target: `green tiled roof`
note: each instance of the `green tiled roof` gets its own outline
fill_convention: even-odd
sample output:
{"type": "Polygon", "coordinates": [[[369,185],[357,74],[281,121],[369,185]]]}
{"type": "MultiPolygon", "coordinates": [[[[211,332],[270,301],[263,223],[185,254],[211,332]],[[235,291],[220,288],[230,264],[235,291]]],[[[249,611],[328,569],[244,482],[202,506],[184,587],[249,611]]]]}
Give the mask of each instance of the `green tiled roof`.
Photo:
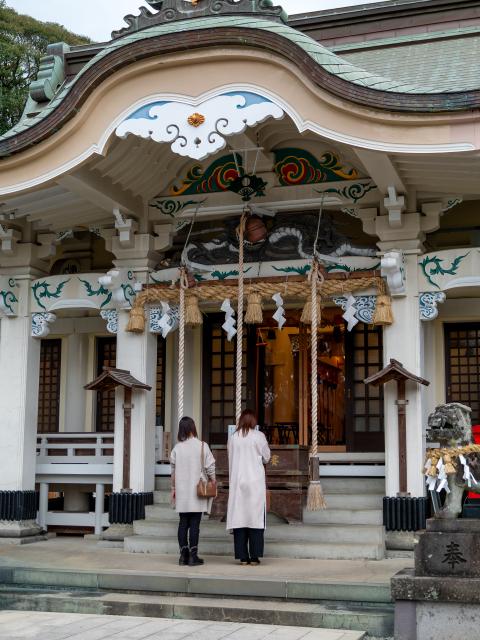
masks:
{"type": "MultiPolygon", "coordinates": [[[[434,87],[431,82],[418,82],[418,77],[406,78],[399,76],[389,77],[389,73],[367,70],[352,60],[348,60],[327,49],[307,35],[292,28],[285,24],[264,19],[234,16],[220,16],[195,19],[155,26],[128,34],[121,38],[110,42],[86,64],[76,77],[63,84],[52,101],[45,106],[41,112],[32,117],[22,119],[17,125],[0,137],[0,140],[12,137],[24,130],[37,124],[56,108],[86,71],[110,53],[131,43],[173,33],[177,33],[181,37],[182,32],[223,27],[247,28],[273,32],[298,45],[319,65],[328,72],[356,85],[384,91],[409,94],[442,93],[451,89],[434,87]]],[[[480,86],[480,80],[476,85],[480,86]]]]}
{"type": "Polygon", "coordinates": [[[371,73],[381,75],[407,83],[414,82],[435,87],[437,92],[467,91],[480,88],[480,27],[471,27],[453,31],[404,36],[369,42],[340,45],[331,49],[353,64],[362,67],[371,73]]]}

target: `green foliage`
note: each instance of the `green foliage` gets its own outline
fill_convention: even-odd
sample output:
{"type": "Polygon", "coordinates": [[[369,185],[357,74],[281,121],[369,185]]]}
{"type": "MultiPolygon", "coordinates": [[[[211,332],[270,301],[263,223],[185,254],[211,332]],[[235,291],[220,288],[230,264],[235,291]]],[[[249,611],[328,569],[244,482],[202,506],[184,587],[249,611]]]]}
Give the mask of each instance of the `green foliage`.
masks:
{"type": "Polygon", "coordinates": [[[11,128],[21,117],[27,96],[29,83],[36,77],[38,71],[40,58],[46,54],[47,45],[59,42],[64,42],[71,45],[80,45],[90,42],[87,38],[73,34],[59,24],[53,23],[44,23],[26,15],[21,15],[6,5],[5,0],[0,0],[0,135],[11,128]]]}

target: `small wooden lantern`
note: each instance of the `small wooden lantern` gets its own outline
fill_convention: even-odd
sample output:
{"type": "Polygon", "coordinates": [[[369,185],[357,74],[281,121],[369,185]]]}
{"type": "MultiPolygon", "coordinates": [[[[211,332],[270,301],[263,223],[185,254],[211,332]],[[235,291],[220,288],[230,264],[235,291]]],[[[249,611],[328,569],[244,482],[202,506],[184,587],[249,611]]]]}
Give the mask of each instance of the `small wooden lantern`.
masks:
{"type": "Polygon", "coordinates": [[[152,387],[139,381],[130,374],[129,370],[118,369],[105,366],[103,372],[93,381],[85,386],[85,389],[95,391],[108,391],[120,386],[124,388],[124,402],[123,406],[124,414],[123,460],[123,491],[130,491],[130,465],[131,443],[131,425],[132,397],[132,390],[143,390],[150,391],[152,387]]]}
{"type": "Polygon", "coordinates": [[[406,398],[406,381],[409,380],[418,384],[428,386],[430,382],[407,371],[399,361],[391,359],[389,364],[382,370],[364,380],[365,385],[371,384],[375,386],[384,385],[390,381],[397,380],[397,400],[396,400],[398,415],[399,460],[399,484],[401,496],[407,496],[407,455],[406,432],[406,408],[408,401],[406,398]]]}

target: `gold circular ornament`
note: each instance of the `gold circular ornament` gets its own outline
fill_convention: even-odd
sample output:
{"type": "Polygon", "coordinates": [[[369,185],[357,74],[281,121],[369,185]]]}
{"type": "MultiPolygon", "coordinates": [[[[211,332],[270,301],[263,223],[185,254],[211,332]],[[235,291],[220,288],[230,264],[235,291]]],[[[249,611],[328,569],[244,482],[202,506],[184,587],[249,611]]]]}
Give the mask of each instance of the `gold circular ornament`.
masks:
{"type": "Polygon", "coordinates": [[[188,117],[188,124],[194,127],[198,127],[204,123],[205,121],[205,116],[196,112],[188,117]]]}

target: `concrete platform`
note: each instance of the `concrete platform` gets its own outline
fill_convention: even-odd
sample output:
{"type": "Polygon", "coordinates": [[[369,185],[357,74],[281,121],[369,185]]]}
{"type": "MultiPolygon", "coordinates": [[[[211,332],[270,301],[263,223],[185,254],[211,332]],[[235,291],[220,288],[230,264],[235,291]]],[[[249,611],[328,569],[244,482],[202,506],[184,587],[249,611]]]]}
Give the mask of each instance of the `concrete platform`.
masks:
{"type": "Polygon", "coordinates": [[[71,614],[59,614],[31,612],[2,611],[0,615],[0,640],[10,639],[27,640],[33,637],[45,640],[121,640],[125,638],[140,640],[146,639],[157,640],[220,640],[228,638],[230,640],[270,640],[361,640],[366,635],[361,632],[320,629],[313,629],[305,627],[287,627],[219,622],[215,623],[188,620],[160,619],[137,617],[124,617],[71,614]]]}
{"type": "Polygon", "coordinates": [[[241,578],[254,574],[254,579],[271,579],[287,582],[295,582],[302,581],[310,584],[361,585],[363,589],[372,586],[380,586],[390,592],[390,578],[399,571],[413,566],[413,561],[406,559],[392,559],[376,561],[362,560],[296,560],[266,557],[259,567],[242,567],[231,557],[222,557],[210,556],[203,567],[191,568],[177,566],[177,556],[149,554],[129,554],[120,549],[101,549],[96,541],[69,537],[58,537],[24,547],[0,547],[0,568],[12,567],[21,568],[39,568],[71,572],[112,572],[124,575],[147,573],[154,576],[167,575],[181,576],[182,578],[200,576],[204,577],[241,578]]]}
{"type": "Polygon", "coordinates": [[[300,560],[268,558],[258,567],[240,566],[231,558],[211,556],[203,567],[178,567],[176,555],[130,554],[118,549],[100,549],[95,541],[76,538],[57,538],[20,549],[13,547],[0,549],[0,609],[14,609],[102,614],[141,615],[155,617],[175,617],[246,623],[275,624],[365,631],[380,637],[389,635],[393,627],[393,611],[390,592],[390,577],[410,563],[404,560],[369,561],[365,560],[300,560]]]}

